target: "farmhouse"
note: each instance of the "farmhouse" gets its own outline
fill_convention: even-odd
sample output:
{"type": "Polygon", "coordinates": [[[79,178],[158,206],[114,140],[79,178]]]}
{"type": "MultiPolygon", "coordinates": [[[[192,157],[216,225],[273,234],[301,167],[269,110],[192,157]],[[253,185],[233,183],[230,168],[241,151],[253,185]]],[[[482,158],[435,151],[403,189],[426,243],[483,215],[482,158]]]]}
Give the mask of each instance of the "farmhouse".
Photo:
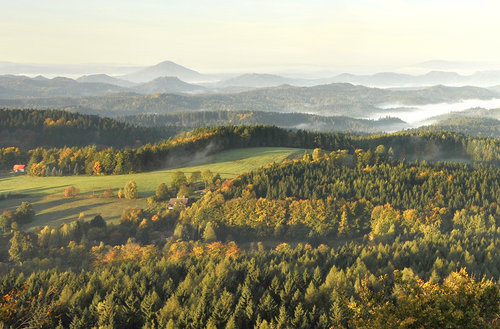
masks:
{"type": "Polygon", "coordinates": [[[181,203],[185,206],[189,205],[188,204],[189,199],[187,198],[172,198],[169,200],[168,209],[172,210],[175,206],[176,204],[181,203]]]}
{"type": "Polygon", "coordinates": [[[24,173],[25,171],[25,165],[17,164],[13,166],[13,171],[16,173],[24,173]]]}

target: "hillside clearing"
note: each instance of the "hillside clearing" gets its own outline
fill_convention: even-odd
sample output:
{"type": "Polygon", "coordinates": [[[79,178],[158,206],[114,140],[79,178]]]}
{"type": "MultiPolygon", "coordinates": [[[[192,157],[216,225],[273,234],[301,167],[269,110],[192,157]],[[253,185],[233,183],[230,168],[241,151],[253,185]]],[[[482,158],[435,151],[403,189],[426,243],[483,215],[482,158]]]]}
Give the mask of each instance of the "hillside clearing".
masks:
{"type": "Polygon", "coordinates": [[[88,219],[100,213],[106,220],[115,221],[119,219],[124,208],[131,206],[146,207],[145,198],[154,194],[157,186],[162,182],[170,184],[172,173],[178,170],[184,172],[188,177],[191,172],[208,169],[215,173],[219,173],[222,178],[232,178],[241,173],[253,170],[269,163],[280,162],[288,158],[302,154],[305,149],[262,147],[230,150],[188,163],[178,168],[171,168],[150,172],[124,175],[94,176],[35,177],[27,176],[11,176],[0,179],[0,194],[19,194],[23,196],[0,201],[0,213],[6,210],[14,210],[23,201],[31,202],[37,214],[35,220],[29,225],[32,227],[49,224],[56,225],[68,220],[74,220],[83,212],[88,219]],[[140,199],[134,200],[121,200],[117,198],[105,198],[99,197],[105,189],[111,187],[116,195],[118,189],[123,187],[130,180],[135,180],[138,186],[140,199]],[[73,198],[64,198],[63,193],[67,186],[74,186],[80,189],[80,196],[73,198]]]}

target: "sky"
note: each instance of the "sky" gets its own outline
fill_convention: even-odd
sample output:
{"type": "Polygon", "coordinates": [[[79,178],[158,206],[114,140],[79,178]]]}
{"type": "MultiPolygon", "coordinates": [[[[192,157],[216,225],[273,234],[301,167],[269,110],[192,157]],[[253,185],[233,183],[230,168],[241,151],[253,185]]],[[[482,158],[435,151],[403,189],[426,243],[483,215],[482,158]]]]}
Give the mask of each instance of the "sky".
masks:
{"type": "Polygon", "coordinates": [[[167,59],[202,72],[245,70],[264,70],[268,68],[326,68],[368,66],[405,66],[429,60],[484,62],[496,62],[500,57],[500,21],[498,17],[500,1],[496,0],[305,0],[234,0],[230,1],[174,0],[84,0],[26,0],[10,1],[2,0],[0,15],[0,61],[52,64],[112,63],[132,65],[152,65],[167,59]]]}

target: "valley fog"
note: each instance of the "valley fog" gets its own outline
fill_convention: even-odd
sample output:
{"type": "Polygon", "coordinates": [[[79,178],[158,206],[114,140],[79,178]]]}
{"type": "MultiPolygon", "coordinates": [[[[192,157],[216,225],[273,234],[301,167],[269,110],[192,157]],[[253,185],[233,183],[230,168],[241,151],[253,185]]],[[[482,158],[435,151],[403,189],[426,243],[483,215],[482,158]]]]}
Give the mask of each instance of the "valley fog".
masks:
{"type": "Polygon", "coordinates": [[[393,104],[381,104],[377,107],[383,109],[370,115],[368,118],[376,120],[388,116],[400,118],[402,120],[413,126],[419,126],[425,124],[430,124],[427,120],[433,117],[453,112],[459,112],[474,108],[494,109],[500,107],[500,99],[498,98],[488,100],[472,99],[463,100],[459,102],[449,103],[442,103],[419,105],[393,104]]]}

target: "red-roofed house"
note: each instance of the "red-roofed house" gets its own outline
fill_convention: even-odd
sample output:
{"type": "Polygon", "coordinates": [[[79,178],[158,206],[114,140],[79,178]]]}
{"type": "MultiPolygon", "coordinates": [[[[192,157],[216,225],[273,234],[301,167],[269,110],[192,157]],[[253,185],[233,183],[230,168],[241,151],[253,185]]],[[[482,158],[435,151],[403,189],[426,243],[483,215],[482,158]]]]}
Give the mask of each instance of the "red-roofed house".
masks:
{"type": "Polygon", "coordinates": [[[13,166],[13,171],[17,173],[24,173],[25,171],[25,165],[21,165],[17,164],[13,166]]]}

